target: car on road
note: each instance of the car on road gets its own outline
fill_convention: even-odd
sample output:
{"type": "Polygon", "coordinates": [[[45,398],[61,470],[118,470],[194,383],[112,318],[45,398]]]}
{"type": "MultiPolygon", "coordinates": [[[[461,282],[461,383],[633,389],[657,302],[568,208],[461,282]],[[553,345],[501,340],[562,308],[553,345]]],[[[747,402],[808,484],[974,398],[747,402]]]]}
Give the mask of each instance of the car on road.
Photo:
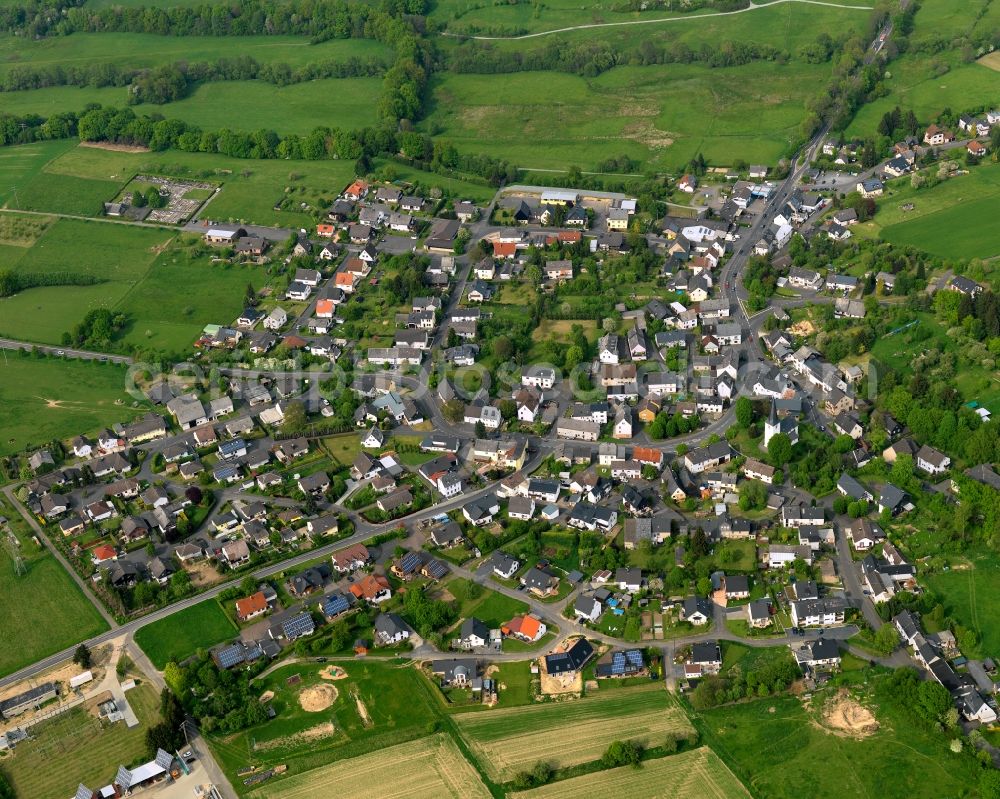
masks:
{"type": "Polygon", "coordinates": [[[57,350],[55,354],[61,357],[66,355],[64,354],[66,354],[64,350],[60,349],[61,350],[57,350]]]}

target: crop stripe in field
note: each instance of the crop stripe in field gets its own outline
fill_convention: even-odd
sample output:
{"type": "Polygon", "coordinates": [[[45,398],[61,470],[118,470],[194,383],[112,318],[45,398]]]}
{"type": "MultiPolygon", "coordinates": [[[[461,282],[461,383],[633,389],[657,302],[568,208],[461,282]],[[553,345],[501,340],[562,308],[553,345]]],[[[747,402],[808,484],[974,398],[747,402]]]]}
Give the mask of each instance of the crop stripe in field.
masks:
{"type": "Polygon", "coordinates": [[[797,3],[850,10],[873,11],[874,7],[827,2],[823,0],[775,0],[759,5],[752,2],[746,8],[725,12],[717,12],[681,17],[671,17],[641,20],[630,20],[614,22],[585,24],[513,36],[492,36],[470,35],[445,31],[441,35],[450,37],[490,41],[510,41],[530,39],[544,36],[581,30],[625,26],[677,22],[739,14],[763,8],[774,7],[784,3],[797,3]]]}

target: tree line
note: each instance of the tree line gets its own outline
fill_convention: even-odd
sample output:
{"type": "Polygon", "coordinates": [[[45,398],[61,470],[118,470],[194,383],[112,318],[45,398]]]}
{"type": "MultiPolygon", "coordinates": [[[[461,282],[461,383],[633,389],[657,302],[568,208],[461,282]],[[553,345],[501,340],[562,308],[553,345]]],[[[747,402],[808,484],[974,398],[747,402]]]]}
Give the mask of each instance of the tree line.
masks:
{"type": "Polygon", "coordinates": [[[33,273],[27,274],[10,270],[2,270],[0,274],[0,298],[9,297],[27,289],[45,286],[78,286],[93,285],[106,282],[97,276],[67,272],[33,273]]]}
{"type": "Polygon", "coordinates": [[[728,41],[694,47],[680,40],[662,44],[644,39],[633,51],[622,51],[605,42],[596,41],[576,42],[553,40],[542,47],[530,50],[513,50],[497,48],[490,43],[467,41],[457,47],[447,59],[448,69],[456,73],[495,74],[525,71],[559,71],[593,77],[620,65],[646,65],[680,63],[701,63],[711,67],[725,67],[741,65],[757,61],[773,61],[787,59],[786,53],[768,45],[751,42],[728,41]]]}
{"type": "Polygon", "coordinates": [[[0,31],[33,38],[82,32],[99,33],[103,32],[136,33],[178,36],[225,36],[286,35],[309,36],[316,40],[335,38],[378,38],[375,31],[384,27],[384,19],[423,15],[428,9],[427,0],[381,0],[376,4],[357,4],[339,0],[241,0],[231,3],[204,3],[200,5],[165,8],[119,5],[98,9],[84,7],[84,0],[29,0],[0,8],[0,31]]]}
{"type": "Polygon", "coordinates": [[[155,90],[154,83],[166,77],[181,84],[181,97],[196,83],[214,81],[259,80],[279,86],[285,86],[323,78],[371,77],[383,75],[388,66],[383,59],[374,56],[366,58],[352,57],[342,61],[328,59],[314,62],[294,68],[285,62],[262,64],[251,56],[240,56],[233,58],[220,58],[214,61],[190,63],[179,61],[151,69],[130,68],[113,63],[96,63],[81,65],[48,64],[15,66],[0,78],[0,92],[31,90],[59,86],[71,86],[97,88],[132,86],[129,102],[166,102],[176,97],[166,97],[155,90]]]}

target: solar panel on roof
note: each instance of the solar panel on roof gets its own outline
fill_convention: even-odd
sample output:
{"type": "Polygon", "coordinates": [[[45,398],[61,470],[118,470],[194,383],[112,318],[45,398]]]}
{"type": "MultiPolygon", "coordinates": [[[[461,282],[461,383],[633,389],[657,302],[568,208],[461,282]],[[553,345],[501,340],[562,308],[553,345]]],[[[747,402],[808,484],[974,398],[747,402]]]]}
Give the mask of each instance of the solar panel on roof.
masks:
{"type": "Polygon", "coordinates": [[[323,610],[324,614],[332,616],[344,612],[349,609],[349,604],[347,600],[343,595],[332,596],[327,598],[323,605],[323,610]]]}
{"type": "Polygon", "coordinates": [[[286,637],[291,638],[311,634],[314,629],[314,624],[311,616],[306,613],[302,613],[286,621],[283,625],[283,630],[286,637]]]}
{"type": "Polygon", "coordinates": [[[626,660],[636,669],[642,669],[644,666],[644,662],[642,654],[639,650],[630,650],[625,653],[626,660]]]}
{"type": "Polygon", "coordinates": [[[245,650],[241,644],[234,644],[218,652],[217,657],[218,662],[221,668],[228,669],[245,662],[245,650]]]}

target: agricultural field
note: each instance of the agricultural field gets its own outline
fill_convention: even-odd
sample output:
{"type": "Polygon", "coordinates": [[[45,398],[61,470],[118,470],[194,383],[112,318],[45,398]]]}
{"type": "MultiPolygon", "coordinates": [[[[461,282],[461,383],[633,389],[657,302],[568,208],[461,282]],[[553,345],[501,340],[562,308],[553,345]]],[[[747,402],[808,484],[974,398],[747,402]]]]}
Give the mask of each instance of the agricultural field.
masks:
{"type": "Polygon", "coordinates": [[[992,610],[1000,599],[1000,562],[995,555],[988,552],[969,553],[968,560],[954,565],[949,571],[937,571],[927,576],[928,587],[941,598],[947,613],[968,628],[976,631],[980,638],[980,653],[969,651],[968,656],[980,655],[993,656],[1000,651],[1000,627],[992,610]]]}
{"type": "MultiPolygon", "coordinates": [[[[335,39],[312,45],[307,39],[291,36],[180,37],[138,33],[77,33],[67,36],[54,36],[37,40],[8,35],[0,36],[0,76],[15,67],[30,66],[113,63],[121,67],[142,68],[183,61],[190,63],[249,55],[262,63],[284,63],[294,68],[314,62],[329,60],[341,61],[353,57],[392,57],[389,48],[374,41],[361,39],[335,39]]],[[[82,106],[62,110],[82,110],[82,106]]],[[[151,111],[159,106],[150,106],[151,111]]]]}
{"type": "Polygon", "coordinates": [[[428,122],[460,150],[477,152],[485,139],[491,142],[489,154],[510,160],[523,168],[567,168],[575,164],[589,169],[602,160],[624,154],[657,167],[680,167],[700,151],[711,162],[726,163],[738,158],[774,164],[798,138],[804,104],[818,84],[825,80],[827,66],[758,64],[716,69],[694,64],[615,68],[593,79],[557,72],[529,72],[501,75],[446,74],[434,80],[434,107],[428,122]]]}
{"type": "Polygon", "coordinates": [[[701,747],[678,755],[644,762],[639,769],[628,767],[606,770],[554,783],[527,791],[510,794],[517,799],[576,799],[581,796],[613,795],[622,799],[704,799],[708,797],[750,797],[746,789],[711,749],[701,747]]]}
{"type": "Polygon", "coordinates": [[[72,795],[79,784],[106,785],[113,779],[119,765],[132,765],[146,757],[145,732],[159,721],[159,696],[151,684],[144,683],[129,691],[127,697],[140,722],[139,726],[129,729],[121,722],[111,725],[105,725],[83,708],[74,708],[31,729],[32,739],[18,744],[13,754],[0,761],[18,797],[30,797],[34,799],[63,799],[72,795]]]}
{"type": "MultiPolygon", "coordinates": [[[[117,422],[128,421],[149,408],[144,397],[140,403],[129,394],[126,369],[115,365],[91,360],[65,360],[54,357],[38,358],[8,352],[0,357],[0,430],[4,431],[0,444],[0,455],[9,455],[54,439],[67,439],[84,432],[94,433],[117,422]]],[[[0,299],[0,317],[6,301],[0,299]]]]}
{"type": "Polygon", "coordinates": [[[0,215],[0,244],[12,248],[11,253],[16,254],[7,261],[0,253],[0,265],[7,263],[12,263],[23,255],[23,248],[30,248],[55,220],[54,217],[24,214],[9,213],[0,215]]]}
{"type": "Polygon", "coordinates": [[[623,738],[635,738],[648,746],[654,746],[670,735],[686,735],[692,728],[675,700],[658,685],[603,694],[563,703],[495,710],[485,713],[462,714],[454,717],[459,729],[482,764],[488,776],[496,782],[508,781],[529,762],[546,761],[558,769],[597,760],[612,741],[623,738]]]}
{"type": "Polygon", "coordinates": [[[792,799],[806,795],[820,799],[838,799],[844,796],[907,796],[916,799],[964,795],[979,777],[971,757],[950,753],[946,735],[918,727],[884,701],[873,704],[866,698],[864,706],[873,708],[878,730],[852,733],[830,728],[821,718],[820,711],[805,707],[798,697],[776,697],[702,712],[696,720],[704,743],[713,749],[754,794],[772,799],[792,799]]]}
{"type": "Polygon", "coordinates": [[[61,344],[62,335],[83,319],[89,309],[115,307],[146,274],[158,253],[171,238],[171,232],[150,228],[139,228],[105,222],[61,219],[46,230],[30,248],[25,248],[22,255],[11,264],[16,272],[24,274],[71,273],[96,277],[102,281],[93,285],[36,287],[0,300],[0,335],[49,344],[61,344]]]}
{"type": "Polygon", "coordinates": [[[253,791],[248,796],[253,799],[315,799],[348,794],[359,799],[437,799],[442,796],[457,799],[488,799],[492,795],[450,737],[438,734],[299,774],[253,791]]]}
{"type": "MultiPolygon", "coordinates": [[[[68,574],[53,556],[35,544],[28,529],[14,509],[0,500],[0,515],[9,518],[20,543],[20,550],[26,569],[24,575],[18,575],[6,550],[0,556],[0,600],[6,610],[4,623],[0,627],[0,676],[9,674],[38,660],[100,633],[108,628],[105,621],[68,574]]],[[[4,399],[5,382],[0,380],[0,408],[11,407],[4,399]]]]}
{"type": "Polygon", "coordinates": [[[135,640],[157,668],[161,670],[171,661],[181,661],[194,654],[199,649],[205,649],[234,637],[238,630],[215,599],[208,599],[184,610],[144,626],[135,633],[135,640]]]}
{"type": "Polygon", "coordinates": [[[258,291],[268,283],[265,267],[212,263],[210,254],[194,258],[187,253],[171,248],[159,255],[144,278],[115,306],[115,310],[126,313],[130,317],[123,336],[123,343],[143,346],[170,353],[185,353],[206,323],[230,324],[238,316],[243,307],[245,288],[250,283],[258,291]],[[195,291],[179,291],[177,287],[196,287],[195,291]]]}

